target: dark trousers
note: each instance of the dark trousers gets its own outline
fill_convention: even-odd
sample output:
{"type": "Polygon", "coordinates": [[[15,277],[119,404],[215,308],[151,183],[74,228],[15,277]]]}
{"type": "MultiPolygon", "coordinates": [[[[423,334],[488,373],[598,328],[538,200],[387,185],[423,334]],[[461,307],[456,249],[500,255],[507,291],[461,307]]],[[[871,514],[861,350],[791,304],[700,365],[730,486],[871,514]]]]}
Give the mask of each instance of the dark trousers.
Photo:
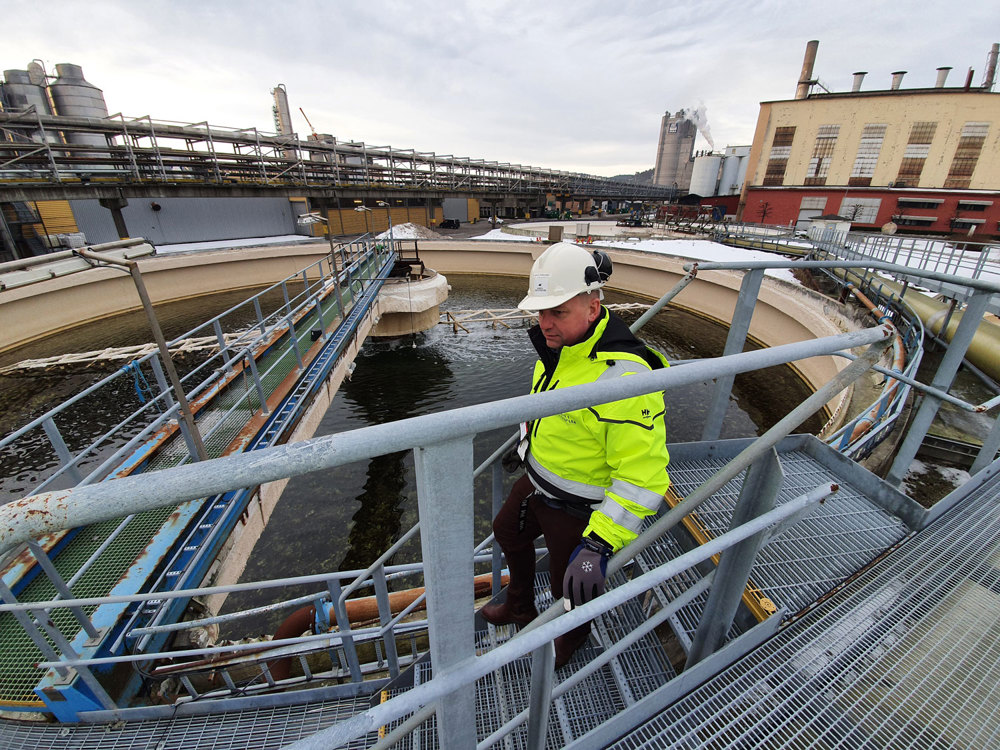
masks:
{"type": "MultiPolygon", "coordinates": [[[[549,554],[549,566],[552,595],[556,601],[563,596],[563,579],[570,555],[579,543],[588,521],[549,505],[537,495],[529,477],[525,475],[516,482],[493,523],[495,538],[505,554],[510,575],[507,596],[508,602],[533,603],[533,587],[536,562],[533,542],[539,535],[543,535],[549,554]]],[[[589,623],[570,632],[589,631],[589,623]]]]}

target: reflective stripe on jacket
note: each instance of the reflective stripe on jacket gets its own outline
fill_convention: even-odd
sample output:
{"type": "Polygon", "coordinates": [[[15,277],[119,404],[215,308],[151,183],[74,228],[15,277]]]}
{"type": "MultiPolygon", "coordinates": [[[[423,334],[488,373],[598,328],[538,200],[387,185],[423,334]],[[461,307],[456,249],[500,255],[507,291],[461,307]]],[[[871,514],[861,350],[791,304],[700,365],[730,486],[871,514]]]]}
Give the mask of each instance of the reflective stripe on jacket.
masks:
{"type": "MultiPolygon", "coordinates": [[[[616,551],[633,540],[641,529],[643,519],[657,511],[669,484],[666,468],[669,458],[666,447],[663,393],[654,393],[538,419],[531,425],[527,470],[535,485],[544,493],[576,510],[591,508],[586,534],[592,531],[612,545],[616,551]]],[[[532,392],[557,389],[644,372],[666,366],[666,359],[631,335],[625,323],[602,307],[600,316],[583,342],[554,351],[547,348],[537,326],[528,333],[540,356],[534,370],[532,392]]]]}

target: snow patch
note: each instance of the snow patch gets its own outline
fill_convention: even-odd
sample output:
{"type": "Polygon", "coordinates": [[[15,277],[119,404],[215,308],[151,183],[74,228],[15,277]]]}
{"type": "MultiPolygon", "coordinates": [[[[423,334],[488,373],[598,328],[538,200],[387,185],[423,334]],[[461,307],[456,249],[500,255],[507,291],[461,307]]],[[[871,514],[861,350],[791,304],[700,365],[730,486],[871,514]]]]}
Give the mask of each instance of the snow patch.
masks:
{"type": "MultiPolygon", "coordinates": [[[[392,239],[398,240],[403,239],[444,239],[444,236],[424,226],[413,223],[404,223],[392,227],[391,231],[392,239]]],[[[388,230],[376,236],[376,239],[390,239],[390,231],[388,230]]]]}
{"type": "Polygon", "coordinates": [[[494,229],[482,235],[470,238],[473,240],[496,241],[507,241],[534,242],[537,238],[521,235],[517,235],[503,232],[502,229],[494,229]]]}
{"type": "Polygon", "coordinates": [[[156,254],[163,254],[185,252],[195,252],[222,249],[271,245],[282,245],[311,243],[323,241],[323,237],[312,237],[300,235],[282,235],[278,236],[221,240],[202,242],[179,243],[156,245],[156,254]]]}

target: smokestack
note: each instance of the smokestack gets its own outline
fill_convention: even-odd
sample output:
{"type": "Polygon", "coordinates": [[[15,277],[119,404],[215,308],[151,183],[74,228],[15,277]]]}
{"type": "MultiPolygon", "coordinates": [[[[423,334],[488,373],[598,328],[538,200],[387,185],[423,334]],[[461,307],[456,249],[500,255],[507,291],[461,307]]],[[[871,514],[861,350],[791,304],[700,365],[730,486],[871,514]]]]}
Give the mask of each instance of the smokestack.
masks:
{"type": "Polygon", "coordinates": [[[795,99],[805,99],[808,95],[809,90],[813,75],[813,69],[819,44],[819,40],[811,40],[807,44],[799,79],[796,90],[795,99]]]}
{"type": "Polygon", "coordinates": [[[853,79],[852,92],[856,92],[860,91],[864,78],[867,74],[867,70],[853,73],[854,78],[853,79]]]}
{"type": "Polygon", "coordinates": [[[967,91],[970,89],[974,74],[974,70],[970,66],[964,86],[964,90],[967,91]]]}
{"type": "Polygon", "coordinates": [[[937,77],[935,85],[936,88],[943,88],[949,73],[952,68],[950,67],[940,67],[936,69],[937,71],[937,77]]]}
{"type": "Polygon", "coordinates": [[[998,54],[1000,54],[1000,44],[994,43],[988,56],[987,61],[987,65],[982,88],[987,91],[991,91],[994,84],[998,58],[998,54]]]}
{"type": "Polygon", "coordinates": [[[897,71],[892,73],[891,90],[899,90],[903,77],[907,71],[897,71]]]}

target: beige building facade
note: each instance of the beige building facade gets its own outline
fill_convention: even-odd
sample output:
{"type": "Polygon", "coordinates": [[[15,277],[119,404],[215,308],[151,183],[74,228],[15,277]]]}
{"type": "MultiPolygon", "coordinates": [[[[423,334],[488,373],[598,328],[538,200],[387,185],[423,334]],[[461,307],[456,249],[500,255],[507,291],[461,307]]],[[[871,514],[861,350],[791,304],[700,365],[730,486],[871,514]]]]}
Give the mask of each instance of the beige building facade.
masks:
{"type": "Polygon", "coordinates": [[[859,72],[852,92],[812,93],[811,67],[805,66],[796,99],[761,103],[739,212],[743,220],[782,225],[800,224],[818,215],[840,215],[851,220],[855,229],[879,229],[891,222],[899,231],[935,234],[959,234],[986,241],[1000,236],[1000,94],[992,93],[992,73],[982,86],[944,87],[945,73],[934,88],[901,89],[902,73],[895,74],[891,89],[862,91],[859,72]]]}

